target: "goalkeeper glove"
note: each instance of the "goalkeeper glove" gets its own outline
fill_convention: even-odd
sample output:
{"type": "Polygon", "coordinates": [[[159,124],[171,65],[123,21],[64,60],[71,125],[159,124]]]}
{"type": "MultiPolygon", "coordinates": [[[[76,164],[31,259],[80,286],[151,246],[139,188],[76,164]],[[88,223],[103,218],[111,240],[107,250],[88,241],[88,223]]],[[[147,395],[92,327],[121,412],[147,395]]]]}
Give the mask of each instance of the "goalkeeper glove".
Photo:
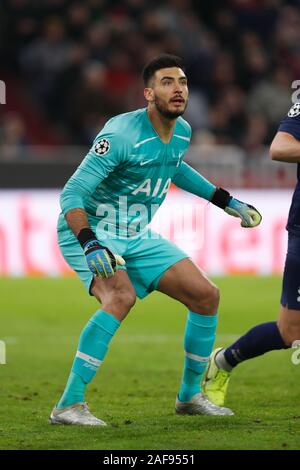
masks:
{"type": "Polygon", "coordinates": [[[109,278],[113,276],[116,271],[118,265],[125,265],[125,260],[120,256],[112,253],[109,249],[104,246],[100,244],[92,230],[88,228],[83,228],[79,233],[77,237],[79,242],[83,249],[89,269],[95,276],[103,278],[109,278]]]}
{"type": "Polygon", "coordinates": [[[225,212],[233,216],[242,218],[241,226],[246,228],[250,228],[255,227],[261,223],[262,217],[260,213],[253,206],[246,203],[240,201],[234,198],[232,198],[229,203],[229,205],[225,208],[225,212]]]}
{"type": "Polygon", "coordinates": [[[245,228],[250,228],[255,227],[261,223],[262,217],[255,207],[234,198],[225,190],[221,188],[217,188],[214,194],[211,202],[220,207],[224,209],[227,214],[237,217],[240,217],[242,221],[241,226],[245,228]]]}

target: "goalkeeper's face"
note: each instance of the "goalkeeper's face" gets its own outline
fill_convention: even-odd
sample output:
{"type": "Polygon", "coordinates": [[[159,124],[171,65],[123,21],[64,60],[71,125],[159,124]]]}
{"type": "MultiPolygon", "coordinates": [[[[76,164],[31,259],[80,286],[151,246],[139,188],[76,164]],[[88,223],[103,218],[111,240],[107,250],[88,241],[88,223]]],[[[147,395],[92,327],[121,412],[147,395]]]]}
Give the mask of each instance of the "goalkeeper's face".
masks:
{"type": "Polygon", "coordinates": [[[155,72],[154,76],[150,82],[148,88],[145,88],[145,96],[149,104],[156,107],[157,111],[164,117],[168,119],[175,119],[183,114],[187,106],[188,100],[188,92],[187,79],[182,69],[175,67],[161,69],[155,72]]]}

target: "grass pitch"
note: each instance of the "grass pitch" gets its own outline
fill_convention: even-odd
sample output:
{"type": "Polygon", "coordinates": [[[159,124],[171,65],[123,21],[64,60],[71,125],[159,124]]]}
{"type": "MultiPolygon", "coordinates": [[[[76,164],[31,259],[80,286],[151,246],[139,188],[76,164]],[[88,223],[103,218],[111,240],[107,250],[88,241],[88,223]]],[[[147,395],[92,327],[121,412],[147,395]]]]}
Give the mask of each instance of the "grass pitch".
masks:
{"type": "MultiPolygon", "coordinates": [[[[88,297],[78,279],[0,279],[0,338],[7,343],[7,364],[0,367],[0,449],[203,449],[300,449],[300,406],[299,401],[300,367],[291,363],[291,350],[274,352],[241,364],[234,372],[229,388],[227,405],[235,411],[235,417],[174,416],[174,403],[180,380],[183,361],[182,347],[186,310],[183,306],[161,294],[156,293],[139,302],[124,322],[111,344],[109,353],[89,389],[86,398],[92,411],[110,425],[106,428],[94,428],[51,426],[47,422],[50,411],[63,390],[76,349],[79,332],[97,308],[96,300],[88,297]]],[[[228,345],[254,324],[275,319],[278,312],[281,278],[230,277],[215,279],[221,290],[221,303],[216,345],[228,345]]]]}

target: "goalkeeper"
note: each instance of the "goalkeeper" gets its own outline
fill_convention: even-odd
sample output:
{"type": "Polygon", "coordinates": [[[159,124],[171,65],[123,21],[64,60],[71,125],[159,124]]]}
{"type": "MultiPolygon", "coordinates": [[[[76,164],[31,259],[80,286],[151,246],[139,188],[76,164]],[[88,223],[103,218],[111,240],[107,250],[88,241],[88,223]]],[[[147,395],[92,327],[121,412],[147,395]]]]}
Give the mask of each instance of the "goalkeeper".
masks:
{"type": "Polygon", "coordinates": [[[83,282],[88,292],[100,302],[101,306],[92,317],[81,332],[78,347],[65,389],[50,416],[50,423],[57,424],[106,425],[103,421],[92,415],[84,401],[85,390],[105,358],[110,342],[124,319],[134,305],[136,297],[143,298],[154,290],[160,291],[184,304],[188,310],[184,341],[184,368],[175,406],[176,412],[181,414],[232,415],[232,410],[215,405],[202,393],[200,383],[214,344],[219,296],[217,288],[181,249],[149,229],[148,225],[156,210],[162,203],[172,182],[178,187],[211,202],[232,215],[241,218],[242,227],[256,227],[262,218],[255,208],[234,198],[226,191],[213,185],[185,163],[183,159],[191,139],[191,127],[182,117],[188,102],[188,89],[187,80],[180,58],[163,53],[146,65],[143,72],[145,86],[144,95],[148,105],[144,108],[111,118],[97,136],[90,151],[65,186],[61,195],[61,210],[58,225],[58,240],[63,256],[83,282]]]}

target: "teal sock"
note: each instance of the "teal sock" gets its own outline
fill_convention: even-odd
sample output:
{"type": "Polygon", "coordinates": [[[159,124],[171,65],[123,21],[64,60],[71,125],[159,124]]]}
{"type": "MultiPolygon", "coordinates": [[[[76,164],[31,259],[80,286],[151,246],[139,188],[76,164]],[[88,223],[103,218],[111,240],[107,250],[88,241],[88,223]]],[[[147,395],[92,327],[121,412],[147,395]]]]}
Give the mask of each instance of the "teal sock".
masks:
{"type": "Polygon", "coordinates": [[[178,396],[180,401],[186,402],[190,400],[193,396],[201,391],[201,386],[200,384],[203,373],[205,371],[210,354],[211,354],[215,338],[215,334],[217,322],[217,315],[209,316],[194,313],[190,311],[188,315],[185,332],[184,341],[184,350],[185,354],[183,375],[180,390],[178,396]]]}
{"type": "Polygon", "coordinates": [[[115,317],[107,313],[102,310],[98,310],[92,318],[88,322],[82,331],[79,341],[78,348],[67,384],[61,398],[57,404],[57,408],[63,408],[71,405],[75,403],[84,401],[84,395],[87,384],[93,379],[108,350],[109,343],[119,327],[120,323],[115,317]]]}

